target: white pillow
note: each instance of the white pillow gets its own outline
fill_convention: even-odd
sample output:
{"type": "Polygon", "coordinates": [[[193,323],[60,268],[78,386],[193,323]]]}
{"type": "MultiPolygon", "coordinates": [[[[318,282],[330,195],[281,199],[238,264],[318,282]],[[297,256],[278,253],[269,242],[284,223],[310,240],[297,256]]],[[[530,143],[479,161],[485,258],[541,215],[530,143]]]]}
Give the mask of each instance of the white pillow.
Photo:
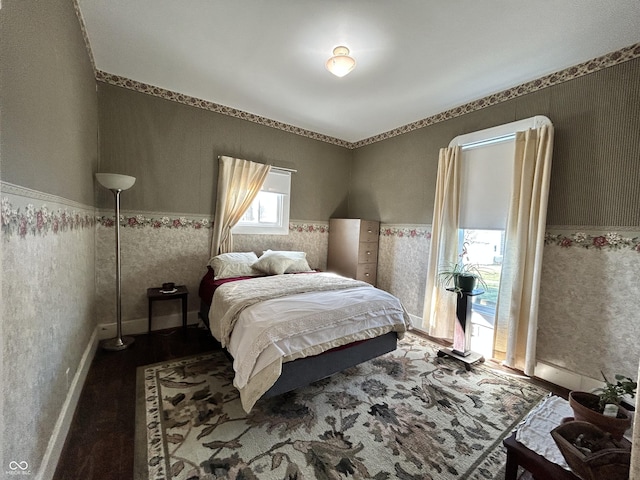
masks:
{"type": "Polygon", "coordinates": [[[260,272],[252,268],[252,264],[256,262],[258,258],[254,252],[234,252],[217,255],[210,260],[209,265],[214,271],[214,280],[236,277],[247,276],[255,276],[260,275],[260,272]]]}
{"type": "Polygon", "coordinates": [[[261,259],[272,255],[279,255],[290,259],[294,261],[290,265],[286,267],[284,273],[291,273],[306,272],[313,271],[310,267],[306,259],[306,252],[298,251],[278,251],[268,250],[263,252],[261,259]]]}
{"type": "Polygon", "coordinates": [[[302,251],[275,251],[268,249],[270,250],[263,251],[263,255],[261,257],[263,256],[275,254],[281,255],[293,259],[301,259],[299,258],[305,259],[306,257],[306,253],[302,251]]]}
{"type": "Polygon", "coordinates": [[[276,254],[263,255],[251,266],[254,268],[269,275],[277,275],[284,274],[288,267],[290,267],[296,260],[287,257],[276,253],[276,254]]]}

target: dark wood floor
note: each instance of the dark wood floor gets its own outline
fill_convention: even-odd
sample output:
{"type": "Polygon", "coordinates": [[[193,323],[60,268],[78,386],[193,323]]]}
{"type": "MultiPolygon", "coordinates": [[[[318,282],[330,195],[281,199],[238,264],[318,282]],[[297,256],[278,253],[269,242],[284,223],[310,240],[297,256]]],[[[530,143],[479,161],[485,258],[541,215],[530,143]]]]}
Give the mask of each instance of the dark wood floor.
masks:
{"type": "Polygon", "coordinates": [[[171,330],[136,336],[134,346],[119,352],[107,352],[99,349],[92,363],[54,476],[54,480],[127,480],[133,478],[134,463],[135,399],[136,371],[137,367],[209,351],[220,347],[207,330],[189,327],[185,336],[180,329],[171,330]]]}
{"type": "MultiPolygon", "coordinates": [[[[130,349],[119,352],[107,352],[99,349],[92,363],[55,473],[54,480],[127,480],[133,478],[134,464],[135,408],[136,367],[219,349],[219,345],[207,330],[189,327],[185,337],[180,329],[171,330],[136,336],[134,345],[130,349]]],[[[567,390],[542,382],[534,382],[566,398],[567,390]]],[[[493,367],[501,368],[497,363],[493,367]]]]}

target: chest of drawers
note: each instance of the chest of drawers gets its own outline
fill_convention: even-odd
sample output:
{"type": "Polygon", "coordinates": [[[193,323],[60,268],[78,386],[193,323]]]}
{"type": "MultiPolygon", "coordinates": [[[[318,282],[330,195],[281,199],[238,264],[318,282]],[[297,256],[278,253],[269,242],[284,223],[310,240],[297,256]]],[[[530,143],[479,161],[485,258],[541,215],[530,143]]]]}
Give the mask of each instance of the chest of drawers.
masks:
{"type": "Polygon", "coordinates": [[[379,222],[375,221],[358,219],[332,218],[329,223],[328,257],[327,262],[328,270],[349,277],[364,281],[376,285],[378,252],[379,222]]]}

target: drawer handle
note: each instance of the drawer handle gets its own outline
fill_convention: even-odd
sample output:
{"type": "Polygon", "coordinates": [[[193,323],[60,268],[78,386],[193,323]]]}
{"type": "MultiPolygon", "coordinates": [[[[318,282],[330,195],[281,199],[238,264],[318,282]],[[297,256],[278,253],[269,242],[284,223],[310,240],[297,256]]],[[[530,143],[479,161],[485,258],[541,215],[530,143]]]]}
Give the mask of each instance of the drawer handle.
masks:
{"type": "Polygon", "coordinates": [[[367,255],[371,255],[371,252],[369,251],[366,252],[367,255]]]}
{"type": "Polygon", "coordinates": [[[366,274],[365,272],[365,276],[368,277],[371,275],[367,272],[366,274]]]}
{"type": "Polygon", "coordinates": [[[369,229],[367,232],[368,233],[372,233],[372,230],[369,229]]]}

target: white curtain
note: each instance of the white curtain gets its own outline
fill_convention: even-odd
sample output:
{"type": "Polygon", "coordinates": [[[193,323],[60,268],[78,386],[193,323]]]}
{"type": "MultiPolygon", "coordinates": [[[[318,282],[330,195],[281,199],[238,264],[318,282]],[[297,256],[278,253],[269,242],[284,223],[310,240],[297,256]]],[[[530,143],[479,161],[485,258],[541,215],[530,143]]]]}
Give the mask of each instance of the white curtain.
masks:
{"type": "Polygon", "coordinates": [[[225,156],[220,156],[219,161],[219,166],[217,190],[217,196],[211,246],[211,258],[219,253],[233,252],[233,240],[231,232],[231,228],[240,220],[259,192],[270,171],[271,166],[225,156]]]}
{"type": "Polygon", "coordinates": [[[542,262],[553,143],[553,126],[546,125],[539,128],[516,133],[513,187],[505,237],[505,250],[498,299],[494,337],[494,357],[504,360],[505,365],[522,370],[528,375],[534,374],[538,318],[539,290],[542,262]]]}
{"type": "Polygon", "coordinates": [[[455,317],[455,295],[438,286],[438,271],[443,264],[453,263],[457,260],[460,190],[460,172],[461,150],[459,146],[440,149],[432,226],[432,233],[428,267],[422,326],[431,336],[453,340],[455,317]]]}

